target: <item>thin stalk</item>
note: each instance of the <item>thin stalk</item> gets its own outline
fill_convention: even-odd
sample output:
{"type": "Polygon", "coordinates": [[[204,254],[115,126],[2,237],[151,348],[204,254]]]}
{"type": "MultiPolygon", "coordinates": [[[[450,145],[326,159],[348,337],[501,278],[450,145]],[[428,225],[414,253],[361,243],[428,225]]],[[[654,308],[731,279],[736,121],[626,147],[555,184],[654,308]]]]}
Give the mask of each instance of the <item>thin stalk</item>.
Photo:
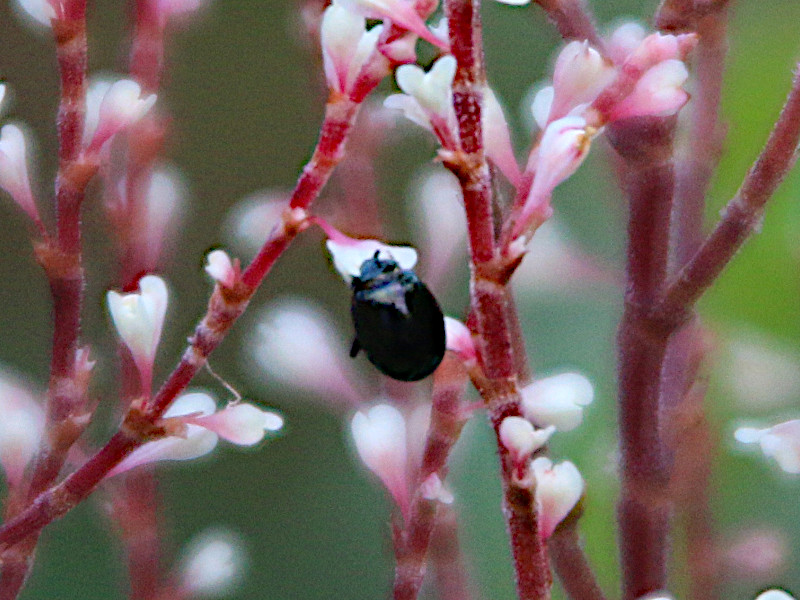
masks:
{"type": "Polygon", "coordinates": [[[584,0],[536,0],[537,4],[545,11],[548,17],[563,38],[568,41],[574,40],[581,41],[588,40],[590,45],[603,53],[605,45],[596,27],[594,18],[588,5],[584,0]]]}

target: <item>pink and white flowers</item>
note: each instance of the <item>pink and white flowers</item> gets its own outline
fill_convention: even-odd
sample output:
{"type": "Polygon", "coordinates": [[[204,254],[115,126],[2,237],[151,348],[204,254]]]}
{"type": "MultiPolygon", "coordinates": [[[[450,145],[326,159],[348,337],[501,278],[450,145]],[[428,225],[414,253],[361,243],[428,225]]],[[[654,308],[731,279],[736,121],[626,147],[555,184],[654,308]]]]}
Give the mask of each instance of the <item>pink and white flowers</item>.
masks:
{"type": "Polygon", "coordinates": [[[14,201],[35,223],[40,225],[41,221],[30,184],[27,165],[26,152],[26,137],[21,127],[15,124],[7,124],[0,129],[0,187],[8,193],[14,201]]]}
{"type": "Polygon", "coordinates": [[[585,377],[577,373],[564,373],[535,381],[522,389],[522,411],[526,418],[539,427],[553,426],[559,431],[568,431],[574,429],[582,422],[583,408],[592,403],[594,396],[594,391],[591,382],[585,377]]]}
{"type": "Polygon", "coordinates": [[[103,82],[98,83],[98,87],[90,91],[87,97],[87,110],[86,127],[84,133],[86,149],[88,153],[98,153],[107,141],[115,135],[129,127],[141,119],[152,107],[156,101],[156,95],[153,94],[143,97],[140,85],[134,81],[126,79],[120,79],[110,84],[103,82]]]}
{"type": "Polygon", "coordinates": [[[543,457],[532,460],[531,467],[536,482],[535,499],[537,504],[539,519],[539,531],[541,536],[546,539],[550,537],[558,525],[572,510],[583,495],[584,483],[579,471],[573,463],[566,461],[554,465],[550,459],[543,457]]]}

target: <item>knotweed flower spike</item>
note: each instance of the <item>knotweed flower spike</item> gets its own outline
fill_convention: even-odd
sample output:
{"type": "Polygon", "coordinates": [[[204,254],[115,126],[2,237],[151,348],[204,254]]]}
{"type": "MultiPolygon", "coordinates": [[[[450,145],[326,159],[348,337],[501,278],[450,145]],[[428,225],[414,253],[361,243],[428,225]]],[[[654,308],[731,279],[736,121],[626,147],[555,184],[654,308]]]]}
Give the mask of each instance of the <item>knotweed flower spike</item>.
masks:
{"type": "Polygon", "coordinates": [[[584,482],[578,470],[573,463],[566,461],[554,465],[550,459],[543,457],[538,457],[531,462],[531,469],[536,480],[535,495],[539,516],[540,535],[545,539],[550,537],[558,525],[572,510],[583,495],[584,482]]]}
{"type": "Polygon", "coordinates": [[[559,431],[569,431],[576,428],[582,421],[584,407],[589,405],[593,401],[594,395],[593,386],[586,377],[576,373],[564,373],[535,381],[522,389],[522,411],[526,418],[539,427],[553,426],[559,431]]]}
{"type": "Polygon", "coordinates": [[[359,456],[364,465],[380,479],[395,501],[407,520],[410,503],[407,470],[406,421],[399,410],[388,404],[378,404],[365,411],[359,411],[353,417],[351,423],[351,433],[359,456]]]}
{"type": "Polygon", "coordinates": [[[744,444],[758,444],[765,456],[774,458],[781,469],[787,473],[794,474],[800,473],[800,420],[790,420],[765,429],[760,429],[749,427],[742,427],[737,429],[734,434],[736,440],[744,444]]]}
{"type": "Polygon", "coordinates": [[[113,291],[108,291],[107,298],[110,315],[121,339],[129,349],[140,374],[143,390],[150,391],[153,364],[160,339],[168,301],[167,286],[159,276],[149,275],[142,278],[139,283],[139,292],[123,295],[113,291]]]}

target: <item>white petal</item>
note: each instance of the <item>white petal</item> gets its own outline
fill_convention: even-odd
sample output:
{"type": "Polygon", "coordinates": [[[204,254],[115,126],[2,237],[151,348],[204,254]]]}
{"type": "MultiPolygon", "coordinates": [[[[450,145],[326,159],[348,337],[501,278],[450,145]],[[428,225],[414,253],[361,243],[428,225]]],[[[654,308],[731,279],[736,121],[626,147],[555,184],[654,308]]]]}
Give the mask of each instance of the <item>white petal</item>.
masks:
{"type": "Polygon", "coordinates": [[[531,462],[531,468],[536,479],[536,486],[535,495],[540,514],[540,532],[543,537],[548,538],[559,524],[569,513],[580,499],[583,493],[584,485],[583,479],[573,463],[565,461],[554,466],[548,458],[540,457],[531,462]]]}
{"type": "Polygon", "coordinates": [[[582,421],[583,408],[592,402],[594,394],[592,386],[588,379],[578,373],[565,373],[536,381],[522,389],[522,409],[526,417],[534,423],[542,427],[553,425],[560,431],[568,431],[577,427],[582,421]]]}
{"type": "Polygon", "coordinates": [[[387,109],[400,110],[407,119],[420,126],[430,131],[433,130],[429,117],[414,97],[406,94],[394,94],[386,97],[383,104],[387,109]]]}
{"type": "Polygon", "coordinates": [[[207,255],[207,264],[204,269],[214,280],[227,287],[233,287],[236,281],[236,272],[234,268],[233,263],[227,253],[222,250],[214,250],[207,255]]]}
{"type": "Polygon", "coordinates": [[[547,125],[553,102],[555,91],[553,86],[546,86],[539,90],[536,94],[531,105],[531,111],[535,121],[541,130],[545,129],[547,125]]]}
{"type": "Polygon", "coordinates": [[[224,409],[206,417],[196,420],[199,424],[213,431],[221,437],[234,444],[245,446],[252,446],[262,441],[268,431],[272,432],[280,430],[283,424],[283,419],[275,413],[263,410],[249,403],[242,402],[229,405],[224,409]]]}
{"type": "Polygon", "coordinates": [[[343,237],[336,240],[328,238],[326,245],[333,259],[335,268],[348,284],[352,277],[360,276],[362,264],[373,257],[377,251],[380,259],[393,259],[401,269],[413,269],[417,261],[417,253],[414,248],[406,246],[391,246],[375,240],[359,240],[343,237]]]}
{"type": "Polygon", "coordinates": [[[764,592],[760,594],[756,597],[756,600],[794,600],[793,596],[782,590],[776,589],[772,589],[764,592]]]}
{"type": "Polygon", "coordinates": [[[52,4],[47,0],[16,0],[17,4],[31,17],[40,24],[50,28],[52,19],[56,18],[56,12],[52,4]]]}

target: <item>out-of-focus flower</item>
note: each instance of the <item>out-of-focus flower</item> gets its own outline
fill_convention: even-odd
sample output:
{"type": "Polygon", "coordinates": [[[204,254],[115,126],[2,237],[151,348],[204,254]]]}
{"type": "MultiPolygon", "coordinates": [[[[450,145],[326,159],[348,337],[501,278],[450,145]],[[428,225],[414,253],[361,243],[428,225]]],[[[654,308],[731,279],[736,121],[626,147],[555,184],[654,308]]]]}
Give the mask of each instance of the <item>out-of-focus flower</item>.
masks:
{"type": "Polygon", "coordinates": [[[445,168],[428,168],[414,178],[410,192],[413,199],[413,209],[414,223],[417,228],[420,241],[419,246],[423,255],[427,257],[424,270],[425,281],[434,289],[439,282],[447,283],[452,277],[454,259],[460,259],[466,254],[466,234],[467,230],[461,188],[455,176],[445,168]]]}
{"type": "Polygon", "coordinates": [[[31,188],[27,167],[25,135],[20,127],[14,124],[7,124],[0,129],[0,187],[8,193],[19,207],[37,224],[41,221],[31,188]]]}
{"type": "Polygon", "coordinates": [[[735,439],[741,443],[748,444],[758,443],[765,456],[774,458],[782,470],[788,473],[795,474],[800,473],[800,420],[790,420],[765,429],[760,429],[749,427],[739,427],[734,434],[735,439]]]}
{"type": "Polygon", "coordinates": [[[3,108],[3,104],[5,97],[7,89],[7,88],[6,84],[0,83],[0,114],[2,114],[3,108]]]}
{"type": "Polygon", "coordinates": [[[537,429],[527,420],[521,417],[512,416],[504,419],[501,423],[499,431],[500,440],[504,447],[508,450],[515,468],[515,476],[520,481],[524,479],[527,473],[528,463],[533,453],[546,444],[551,435],[555,432],[555,427],[550,426],[545,429],[537,429]]]}
{"type": "Polygon", "coordinates": [[[477,351],[470,331],[462,322],[445,315],[445,325],[446,349],[455,352],[466,365],[475,365],[477,361],[477,351]]]}
{"type": "Polygon", "coordinates": [[[530,0],[496,0],[500,3],[512,6],[522,6],[526,5],[530,3],[530,0]]]}
{"type": "Polygon", "coordinates": [[[214,250],[207,255],[207,265],[204,267],[207,274],[224,287],[233,288],[240,274],[240,269],[238,259],[234,262],[230,258],[224,250],[214,250]]]}
{"type": "MultiPolygon", "coordinates": [[[[156,102],[156,95],[142,97],[140,85],[134,81],[126,79],[122,79],[112,83],[105,91],[95,113],[87,114],[87,126],[84,135],[88,152],[98,152],[111,137],[134,124],[146,114],[156,102]]],[[[90,99],[97,96],[106,85],[100,82],[94,93],[90,94],[87,109],[94,109],[95,101],[90,99]]]]}
{"type": "Polygon", "coordinates": [[[756,412],[787,405],[800,397],[800,355],[792,347],[778,339],[748,331],[738,333],[727,345],[725,357],[721,362],[724,383],[727,391],[737,402],[740,408],[756,412]]]}
{"type": "Polygon", "coordinates": [[[583,408],[593,401],[594,393],[592,385],[586,377],[576,373],[564,373],[535,381],[522,389],[522,411],[526,418],[539,427],[555,426],[558,431],[568,431],[574,429],[582,422],[583,408]]]}
{"type": "MultiPolygon", "coordinates": [[[[314,394],[331,406],[341,407],[342,403],[356,406],[361,400],[361,395],[351,383],[357,379],[349,362],[345,362],[344,358],[347,354],[342,338],[331,324],[332,320],[322,309],[306,300],[297,298],[284,298],[266,307],[257,322],[250,344],[252,354],[258,366],[270,377],[282,383],[314,394]]],[[[258,378],[264,380],[260,373],[258,378]]]]}
{"type": "Polygon", "coordinates": [[[392,24],[407,30],[441,49],[448,50],[448,45],[446,41],[439,38],[428,29],[424,21],[417,13],[412,2],[408,0],[336,0],[346,9],[370,19],[390,20],[392,24]]]}
{"type": "Polygon", "coordinates": [[[495,165],[515,187],[519,184],[521,173],[515,156],[509,128],[502,106],[491,88],[486,85],[483,89],[483,96],[482,127],[484,146],[487,158],[495,165]]]}
{"type": "Polygon", "coordinates": [[[195,13],[201,10],[209,4],[211,0],[156,0],[160,16],[164,19],[186,17],[195,13]]]}
{"type": "Polygon", "coordinates": [[[360,411],[355,414],[351,422],[351,431],[356,448],[362,461],[383,483],[394,499],[404,516],[408,516],[409,502],[409,492],[407,474],[406,424],[403,415],[395,408],[387,404],[378,404],[365,411],[360,411]]]}
{"type": "Polygon", "coordinates": [[[0,442],[0,461],[8,483],[13,486],[20,482],[26,467],[39,447],[44,429],[45,415],[35,393],[13,375],[4,369],[0,369],[0,442]]]}
{"type": "Polygon", "coordinates": [[[420,493],[422,497],[428,500],[434,500],[447,505],[452,504],[454,500],[454,496],[450,491],[446,489],[438,474],[433,473],[420,484],[420,493]]]}
{"type": "Polygon", "coordinates": [[[25,14],[41,25],[48,27],[52,27],[52,20],[63,16],[63,6],[61,0],[16,0],[16,4],[23,10],[25,14]]]}
{"type": "Polygon", "coordinates": [[[242,581],[246,562],[246,556],[243,543],[239,536],[228,530],[212,529],[203,532],[190,540],[183,552],[183,557],[178,571],[181,591],[191,598],[217,598],[229,596],[242,581]]]}
{"type": "Polygon", "coordinates": [[[417,261],[417,253],[414,248],[406,246],[393,246],[371,239],[357,239],[346,236],[321,219],[315,219],[316,223],[321,226],[328,236],[326,245],[332,257],[335,267],[346,283],[350,283],[353,277],[359,276],[364,262],[374,257],[377,251],[380,259],[393,259],[402,269],[413,269],[417,261]]]}
{"type": "Polygon", "coordinates": [[[160,167],[153,172],[144,200],[143,212],[141,216],[142,222],[137,233],[140,235],[139,252],[144,262],[153,271],[159,263],[166,242],[174,237],[172,233],[176,231],[181,218],[185,202],[187,186],[181,174],[177,169],[169,167],[160,167]]]}
{"type": "Polygon", "coordinates": [[[183,424],[183,428],[179,435],[173,435],[147,443],[135,450],[112,470],[108,476],[112,476],[144,464],[168,460],[189,460],[208,454],[215,448],[220,437],[238,446],[252,446],[263,440],[266,435],[280,430],[283,426],[283,419],[277,414],[270,411],[265,411],[251,404],[243,402],[231,403],[218,412],[215,400],[207,394],[200,392],[195,392],[181,395],[164,414],[164,419],[173,419],[183,424]]]}
{"type": "Polygon", "coordinates": [[[786,565],[786,561],[790,554],[789,544],[785,533],[777,528],[759,527],[736,531],[735,537],[726,541],[721,557],[728,577],[750,582],[776,576],[786,565]]]}
{"type": "Polygon", "coordinates": [[[348,95],[357,80],[362,68],[375,50],[383,27],[378,25],[367,31],[365,17],[346,8],[339,1],[335,1],[325,10],[322,20],[320,33],[323,56],[324,69],[328,85],[333,90],[348,95]]]}
{"type": "Polygon", "coordinates": [[[623,100],[615,105],[608,115],[611,121],[642,116],[666,116],[674,114],[688,101],[688,94],[682,87],[688,78],[688,71],[682,61],[675,59],[670,59],[661,62],[651,68],[639,79],[631,93],[623,100]]]}
{"type": "Polygon", "coordinates": [[[642,25],[636,22],[625,22],[615,28],[609,37],[606,48],[609,56],[615,64],[620,64],[624,63],[631,53],[639,46],[646,35],[646,30],[642,25]]]}
{"type": "Polygon", "coordinates": [[[438,59],[426,74],[418,65],[407,64],[399,66],[394,74],[398,85],[404,93],[390,96],[383,103],[388,108],[402,110],[408,119],[434,132],[445,147],[453,149],[456,136],[456,120],[452,102],[452,84],[456,69],[456,61],[453,56],[447,55],[438,59]]]}
{"type": "Polygon", "coordinates": [[[267,190],[245,198],[234,206],[227,219],[224,228],[228,241],[239,249],[252,253],[256,252],[263,244],[272,230],[280,221],[283,212],[288,206],[288,194],[282,190],[267,190]]]}
{"type": "Polygon", "coordinates": [[[531,469],[536,480],[535,497],[538,510],[540,535],[545,539],[550,537],[559,523],[570,513],[582,496],[584,488],[584,482],[578,470],[572,462],[564,461],[554,466],[550,459],[543,457],[532,460],[531,469]]]}
{"type": "Polygon", "coordinates": [[[795,600],[793,596],[783,590],[777,589],[772,589],[761,593],[757,596],[755,600],[795,600]]]}
{"type": "Polygon", "coordinates": [[[159,276],[149,275],[142,278],[139,283],[139,293],[134,293],[122,295],[114,291],[109,291],[107,295],[109,311],[118,333],[130,351],[140,373],[143,387],[149,390],[152,373],[152,368],[161,334],[167,307],[168,295],[166,284],[159,276]]]}

